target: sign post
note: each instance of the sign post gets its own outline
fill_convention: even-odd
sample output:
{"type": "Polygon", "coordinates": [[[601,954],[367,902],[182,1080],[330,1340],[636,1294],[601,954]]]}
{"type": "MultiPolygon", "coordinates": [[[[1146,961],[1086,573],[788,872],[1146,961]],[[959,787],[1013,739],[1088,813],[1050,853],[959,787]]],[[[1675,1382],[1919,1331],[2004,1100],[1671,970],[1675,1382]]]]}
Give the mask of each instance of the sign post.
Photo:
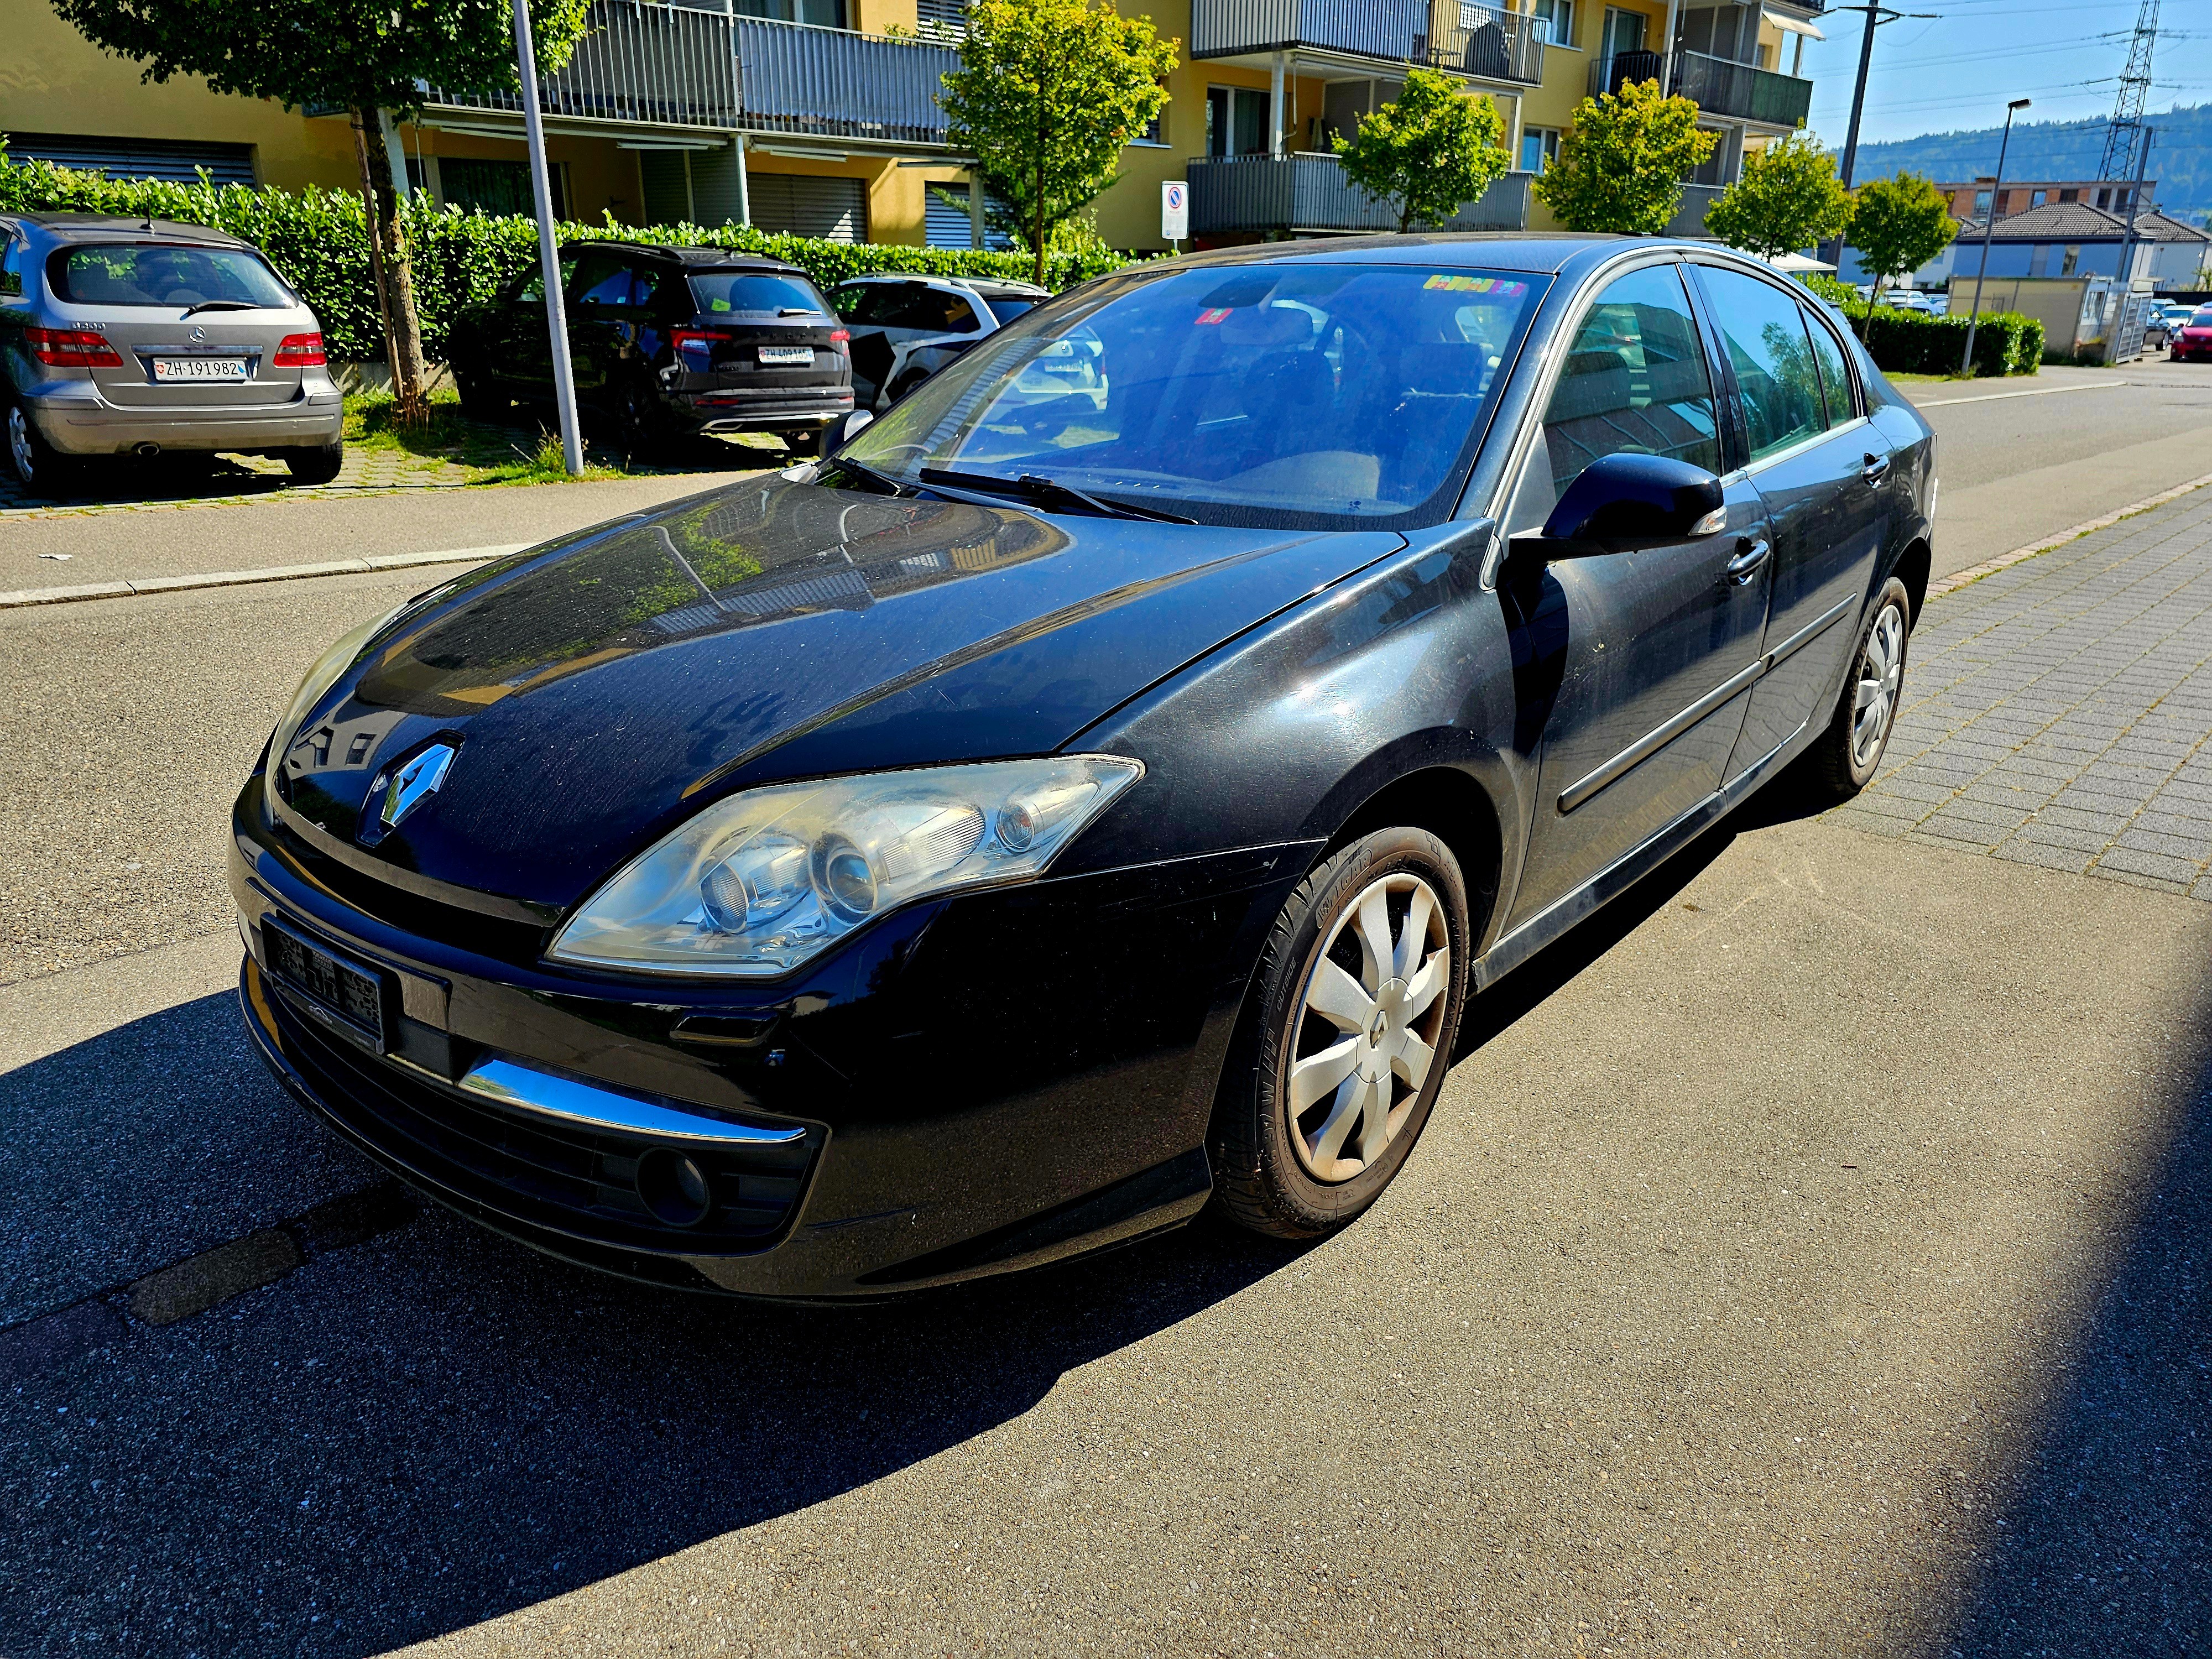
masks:
{"type": "Polygon", "coordinates": [[[584,471],[584,457],[578,421],[548,173],[527,0],[513,0],[514,21],[534,204],[538,223],[541,275],[544,292],[556,409],[566,471],[574,476],[584,471]]]}
{"type": "Polygon", "coordinates": [[[1173,250],[1179,253],[1178,241],[1188,236],[1188,204],[1187,183],[1171,179],[1162,184],[1161,233],[1163,238],[1169,240],[1173,250]]]}

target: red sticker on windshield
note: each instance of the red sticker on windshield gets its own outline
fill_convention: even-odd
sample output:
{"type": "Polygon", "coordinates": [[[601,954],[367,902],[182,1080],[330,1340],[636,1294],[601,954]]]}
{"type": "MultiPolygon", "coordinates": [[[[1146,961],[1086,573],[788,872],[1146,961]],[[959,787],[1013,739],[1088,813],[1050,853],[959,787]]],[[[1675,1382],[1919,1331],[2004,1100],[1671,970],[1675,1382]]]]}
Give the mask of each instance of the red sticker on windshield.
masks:
{"type": "Polygon", "coordinates": [[[1233,307],[1213,307],[1203,311],[1196,317],[1194,325],[1210,325],[1221,324],[1231,315],[1233,307]]]}

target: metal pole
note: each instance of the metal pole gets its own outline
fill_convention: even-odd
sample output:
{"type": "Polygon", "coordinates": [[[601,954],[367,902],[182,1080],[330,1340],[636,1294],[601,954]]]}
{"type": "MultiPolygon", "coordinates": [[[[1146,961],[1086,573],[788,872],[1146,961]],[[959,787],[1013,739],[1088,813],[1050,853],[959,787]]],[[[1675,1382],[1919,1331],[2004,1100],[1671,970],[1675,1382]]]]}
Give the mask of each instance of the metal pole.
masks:
{"type": "Polygon", "coordinates": [[[1990,243],[2001,200],[2004,162],[2008,144],[2009,130],[2017,110],[2028,106],[2030,100],[2024,99],[2009,102],[2002,136],[1996,175],[1993,180],[1990,210],[1987,215],[1966,342],[1962,359],[1961,375],[1971,377],[1973,349],[1978,327],[1978,318],[1990,243]]]}
{"type": "Polygon", "coordinates": [[[1273,55],[1271,73],[1270,104],[1270,156],[1279,158],[1283,154],[1285,113],[1285,53],[1279,49],[1273,55]]]}
{"type": "Polygon", "coordinates": [[[2135,182],[2130,192],[2130,205],[2118,272],[2120,287],[2119,309],[2109,337],[2106,362],[2113,361],[2111,347],[2118,345],[2128,322],[2128,310],[2132,299],[2131,257],[2136,221],[2147,173],[2148,158],[2154,129],[2144,125],[2135,182]]]}
{"type": "Polygon", "coordinates": [[[1865,25],[1840,175],[1841,183],[1847,191],[1854,183],[1856,158],[1875,30],[1881,20],[1879,5],[1865,6],[1865,25]]]}
{"type": "Polygon", "coordinates": [[[738,174],[738,210],[740,223],[748,228],[752,225],[750,201],[750,191],[747,163],[749,139],[746,133],[741,131],[735,136],[734,143],[738,174]]]}
{"type": "Polygon", "coordinates": [[[556,406],[566,470],[571,476],[582,473],[584,464],[556,246],[550,179],[546,161],[527,0],[513,0],[513,14],[534,201],[538,223],[542,280],[544,290],[556,406]]]}

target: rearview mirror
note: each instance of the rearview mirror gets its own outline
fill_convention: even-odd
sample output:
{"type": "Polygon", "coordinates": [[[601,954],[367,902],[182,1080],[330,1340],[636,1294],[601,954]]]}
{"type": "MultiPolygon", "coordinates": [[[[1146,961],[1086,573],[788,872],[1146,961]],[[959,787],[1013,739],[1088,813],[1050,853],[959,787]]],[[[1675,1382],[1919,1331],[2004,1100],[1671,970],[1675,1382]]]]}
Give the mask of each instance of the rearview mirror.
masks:
{"type": "MultiPolygon", "coordinates": [[[[1680,542],[1717,532],[1726,526],[1725,493],[1717,477],[1700,467],[1671,458],[1645,453],[1618,453],[1599,457],[1576,477],[1554,507],[1541,532],[1546,543],[1573,544],[1589,552],[1627,550],[1680,542]]],[[[1573,547],[1549,550],[1555,556],[1571,556],[1573,547]]]]}
{"type": "Polygon", "coordinates": [[[838,417],[825,431],[821,453],[825,455],[830,454],[848,442],[874,419],[872,413],[864,410],[854,410],[838,417]]]}

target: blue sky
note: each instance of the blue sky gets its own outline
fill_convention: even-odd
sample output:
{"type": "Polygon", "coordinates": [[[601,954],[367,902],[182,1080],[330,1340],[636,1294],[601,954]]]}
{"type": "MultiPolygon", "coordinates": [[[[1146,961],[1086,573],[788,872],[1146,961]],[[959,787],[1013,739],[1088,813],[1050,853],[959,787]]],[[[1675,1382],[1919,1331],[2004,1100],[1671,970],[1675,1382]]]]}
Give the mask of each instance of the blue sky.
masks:
{"type": "MultiPolygon", "coordinates": [[[[2001,125],[2008,100],[2026,95],[2035,101],[2022,120],[2072,120],[2110,113],[2138,8],[2130,0],[1891,0],[1898,11],[1942,13],[1936,21],[1906,19],[1878,28],[1862,131],[1863,143],[2001,125]]],[[[2148,111],[2212,101],[2212,0],[2163,0],[2148,111]]],[[[1806,43],[1803,72],[1816,83],[1808,126],[1828,147],[1840,151],[1845,139],[1864,15],[1841,11],[1820,20],[1826,41],[1806,43]]]]}

